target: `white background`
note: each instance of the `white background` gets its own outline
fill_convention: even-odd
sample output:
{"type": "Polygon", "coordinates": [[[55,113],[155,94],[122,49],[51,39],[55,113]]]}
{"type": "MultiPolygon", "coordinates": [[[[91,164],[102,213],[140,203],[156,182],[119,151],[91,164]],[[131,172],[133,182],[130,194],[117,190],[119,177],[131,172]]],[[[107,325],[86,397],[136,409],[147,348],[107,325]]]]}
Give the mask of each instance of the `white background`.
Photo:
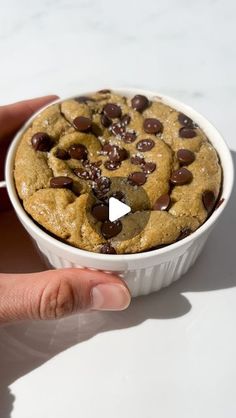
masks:
{"type": "MultiPolygon", "coordinates": [[[[236,414],[236,335],[236,255],[234,250],[236,231],[236,190],[231,203],[211,236],[202,256],[187,275],[169,288],[155,294],[135,300],[126,312],[83,315],[51,323],[24,323],[0,328],[0,418],[62,418],[67,417],[144,418],[235,418],[236,414]]],[[[170,95],[191,105],[211,120],[223,134],[232,150],[236,151],[236,28],[235,24],[236,4],[234,0],[93,0],[7,0],[0,0],[0,104],[50,93],[57,93],[63,97],[84,90],[114,87],[136,87],[149,89],[170,95]]],[[[34,271],[45,268],[27,236],[16,221],[13,213],[9,212],[1,217],[0,264],[3,271],[34,271]]],[[[236,152],[233,155],[236,166],[236,152]]]]}

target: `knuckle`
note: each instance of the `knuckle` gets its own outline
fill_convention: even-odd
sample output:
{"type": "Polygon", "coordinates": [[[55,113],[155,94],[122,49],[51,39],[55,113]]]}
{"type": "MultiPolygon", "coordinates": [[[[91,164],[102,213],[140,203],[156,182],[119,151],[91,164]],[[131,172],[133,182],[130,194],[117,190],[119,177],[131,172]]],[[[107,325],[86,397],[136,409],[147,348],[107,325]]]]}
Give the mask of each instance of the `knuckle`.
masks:
{"type": "Polygon", "coordinates": [[[62,278],[58,280],[53,280],[46,286],[41,295],[39,303],[39,315],[40,319],[58,319],[64,316],[70,315],[74,312],[75,308],[75,298],[72,286],[66,281],[62,278]]]}

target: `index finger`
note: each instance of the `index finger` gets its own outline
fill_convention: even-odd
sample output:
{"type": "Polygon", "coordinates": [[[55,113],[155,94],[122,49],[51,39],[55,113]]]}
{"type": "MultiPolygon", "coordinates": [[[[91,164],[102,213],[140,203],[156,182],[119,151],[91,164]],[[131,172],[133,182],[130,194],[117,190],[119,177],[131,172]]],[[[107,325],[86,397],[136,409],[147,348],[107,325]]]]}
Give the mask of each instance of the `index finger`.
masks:
{"type": "Polygon", "coordinates": [[[55,95],[47,96],[29,100],[19,102],[5,106],[0,106],[0,146],[3,139],[7,139],[16,132],[27,119],[36,111],[41,107],[52,101],[57,99],[59,97],[55,95]]]}
{"type": "MultiPolygon", "coordinates": [[[[55,95],[49,95],[51,96],[42,97],[30,100],[23,101],[5,106],[0,106],[0,181],[4,179],[4,165],[6,153],[12,137],[15,133],[30,116],[36,111],[43,106],[59,97],[55,95]]],[[[0,211],[8,209],[10,205],[6,190],[5,188],[0,188],[0,211]]]]}

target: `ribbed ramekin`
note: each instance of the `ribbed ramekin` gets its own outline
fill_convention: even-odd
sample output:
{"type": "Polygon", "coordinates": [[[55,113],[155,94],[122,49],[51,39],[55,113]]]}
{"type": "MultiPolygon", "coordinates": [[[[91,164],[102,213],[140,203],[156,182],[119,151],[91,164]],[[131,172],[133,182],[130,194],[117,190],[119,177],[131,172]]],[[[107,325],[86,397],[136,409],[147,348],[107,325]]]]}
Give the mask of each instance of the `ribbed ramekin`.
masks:
{"type": "MultiPolygon", "coordinates": [[[[35,117],[42,109],[34,115],[22,128],[15,137],[8,152],[6,163],[5,176],[8,193],[13,206],[20,221],[31,236],[36,242],[39,249],[47,258],[50,264],[55,268],[72,267],[83,267],[114,272],[121,275],[128,285],[132,296],[146,295],[170,284],[184,275],[194,263],[202,250],[211,231],[223,212],[229,200],[233,185],[234,172],[231,154],[221,135],[211,123],[201,115],[190,107],[172,98],[149,91],[133,89],[115,89],[117,93],[128,96],[132,96],[136,94],[142,94],[148,97],[157,99],[184,113],[194,120],[203,130],[217,151],[221,161],[223,172],[222,197],[224,201],[202,226],[189,236],[182,240],[163,248],[142,253],[122,255],[109,255],[99,254],[78,249],[60,241],[45,232],[36,225],[23,208],[16,191],[13,174],[15,154],[19,142],[23,134],[30,125],[35,117]]],[[[82,95],[88,95],[92,92],[78,92],[82,95]]]]}

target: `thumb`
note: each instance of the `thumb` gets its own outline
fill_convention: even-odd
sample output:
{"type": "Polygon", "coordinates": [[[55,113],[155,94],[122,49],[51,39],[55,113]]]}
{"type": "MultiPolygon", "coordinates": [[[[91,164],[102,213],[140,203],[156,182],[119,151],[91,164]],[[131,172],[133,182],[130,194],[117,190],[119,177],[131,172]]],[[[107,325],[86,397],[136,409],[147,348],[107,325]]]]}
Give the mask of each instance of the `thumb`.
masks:
{"type": "Polygon", "coordinates": [[[128,289],[124,282],[117,277],[110,274],[98,271],[75,269],[69,269],[51,270],[39,273],[27,274],[0,274],[0,322],[25,319],[57,319],[80,311],[99,310],[122,310],[128,307],[130,300],[130,294],[128,289]]]}

